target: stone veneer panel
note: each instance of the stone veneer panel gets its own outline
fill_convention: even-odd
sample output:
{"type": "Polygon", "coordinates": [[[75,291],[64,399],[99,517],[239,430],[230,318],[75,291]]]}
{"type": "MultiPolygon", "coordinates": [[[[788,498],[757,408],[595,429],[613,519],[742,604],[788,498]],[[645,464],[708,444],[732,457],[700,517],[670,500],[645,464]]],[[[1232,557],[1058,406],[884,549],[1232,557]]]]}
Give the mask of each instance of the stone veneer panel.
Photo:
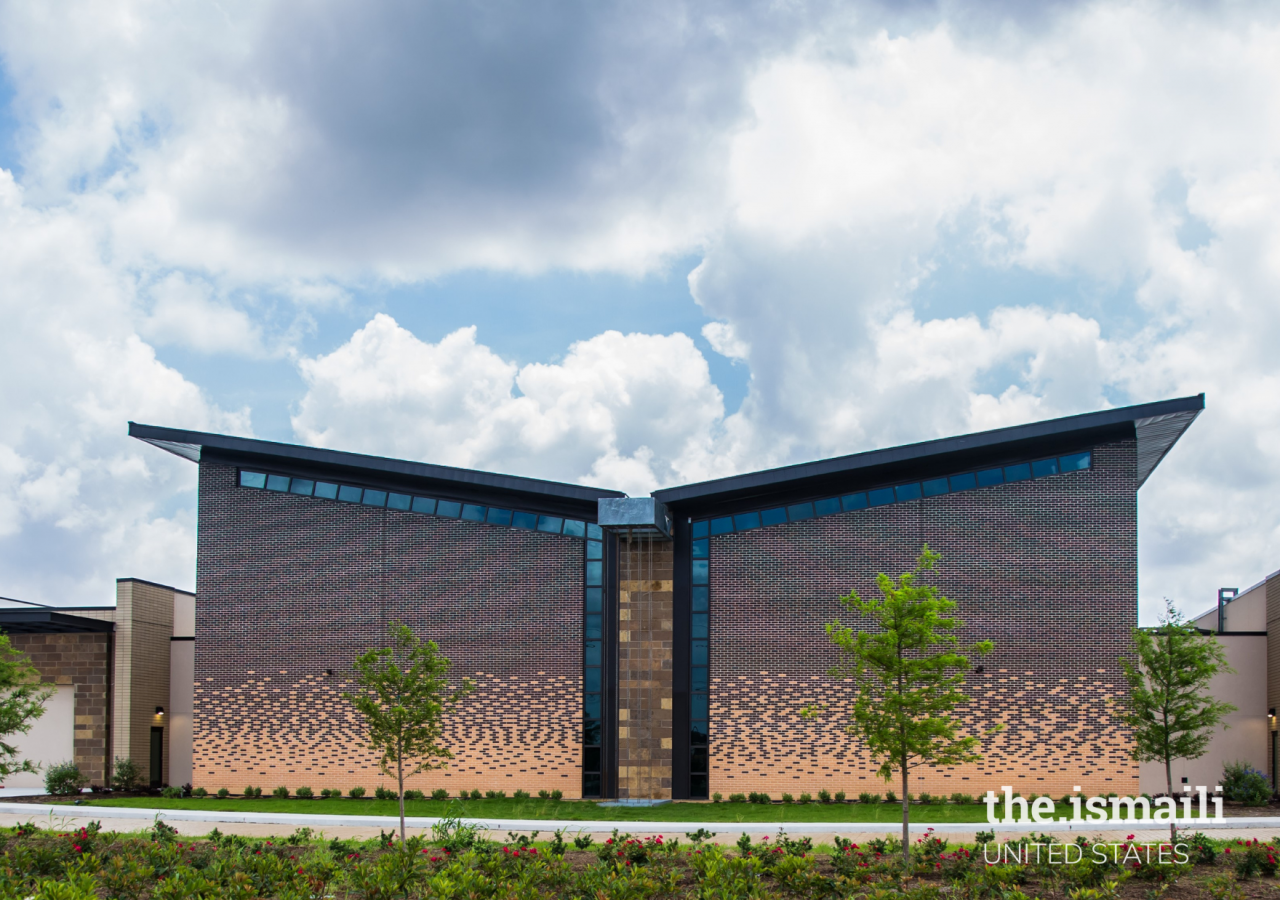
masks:
{"type": "Polygon", "coordinates": [[[671,542],[637,535],[629,545],[624,534],[618,543],[619,618],[618,727],[618,797],[670,799],[672,771],[672,735],[673,555],[671,542]]]}
{"type": "Polygon", "coordinates": [[[837,658],[822,629],[833,618],[854,625],[860,618],[837,601],[852,588],[865,598],[876,594],[875,575],[908,570],[925,541],[943,557],[934,579],[954,601],[967,625],[962,640],[993,639],[996,649],[968,683],[974,699],[959,714],[975,732],[1002,723],[1005,731],[985,739],[981,764],[914,771],[912,792],[978,794],[1007,783],[1024,793],[1065,794],[1080,784],[1086,793],[1137,793],[1138,765],[1128,756],[1132,739],[1112,715],[1111,702],[1125,686],[1118,659],[1128,648],[1137,613],[1135,444],[1131,441],[1095,448],[1092,469],[711,538],[711,792],[848,792],[901,790],[898,782],[885,785],[857,741],[841,730],[850,692],[825,674],[837,658]],[[813,701],[831,703],[832,715],[806,722],[798,710],[813,701]]]}

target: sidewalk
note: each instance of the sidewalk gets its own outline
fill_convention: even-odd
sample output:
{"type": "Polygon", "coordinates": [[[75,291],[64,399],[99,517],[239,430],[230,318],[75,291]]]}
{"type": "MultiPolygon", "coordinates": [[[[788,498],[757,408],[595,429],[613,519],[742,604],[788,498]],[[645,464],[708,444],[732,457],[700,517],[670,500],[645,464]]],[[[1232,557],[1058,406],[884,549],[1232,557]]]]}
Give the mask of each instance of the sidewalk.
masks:
{"type": "MultiPolygon", "coordinates": [[[[146,830],[157,817],[185,834],[202,835],[216,827],[222,832],[261,836],[284,835],[299,827],[308,827],[329,837],[360,838],[377,837],[381,831],[399,830],[399,819],[391,816],[319,815],[288,813],[246,813],[213,811],[0,803],[0,825],[11,826],[28,820],[44,827],[71,830],[96,820],[112,831],[146,830]]],[[[777,823],[590,821],[507,819],[463,819],[466,823],[479,825],[491,838],[502,839],[509,832],[528,834],[535,830],[548,837],[561,827],[570,835],[586,834],[606,838],[615,828],[636,835],[681,835],[701,830],[717,833],[717,843],[732,842],[743,832],[756,836],[773,836],[783,829],[788,835],[812,837],[816,843],[832,843],[835,834],[858,841],[878,836],[901,834],[900,825],[892,823],[777,823]]],[[[930,830],[939,836],[972,842],[977,831],[994,830],[998,840],[1012,840],[1031,832],[1050,834],[1068,840],[1080,835],[1107,841],[1119,841],[1134,833],[1141,840],[1156,840],[1168,835],[1169,823],[1136,823],[1115,828],[1109,823],[1057,823],[993,826],[982,823],[911,824],[911,834],[920,835],[930,830]]],[[[1280,817],[1252,817],[1188,823],[1188,828],[1202,830],[1220,838],[1258,838],[1265,841],[1280,833],[1280,817]]],[[[406,817],[406,825],[414,834],[427,833],[440,819],[432,817],[406,817]]]]}

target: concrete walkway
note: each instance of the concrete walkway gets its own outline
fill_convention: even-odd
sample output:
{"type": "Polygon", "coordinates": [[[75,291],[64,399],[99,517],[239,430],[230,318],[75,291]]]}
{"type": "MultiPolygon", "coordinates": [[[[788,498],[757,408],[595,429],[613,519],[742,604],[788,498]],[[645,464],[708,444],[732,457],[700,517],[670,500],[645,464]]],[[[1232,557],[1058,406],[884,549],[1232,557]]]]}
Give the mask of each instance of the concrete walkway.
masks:
{"type": "MultiPolygon", "coordinates": [[[[112,831],[146,830],[158,818],[188,835],[202,835],[216,827],[222,832],[261,836],[282,836],[297,828],[308,827],[329,837],[366,839],[398,828],[398,818],[389,816],[331,815],[267,812],[260,813],[114,807],[80,807],[65,805],[0,803],[0,825],[10,826],[26,821],[61,830],[73,830],[96,820],[112,831]]],[[[506,819],[463,819],[466,823],[479,825],[489,837],[500,840],[509,832],[527,834],[537,830],[545,838],[561,827],[570,835],[588,834],[603,839],[616,828],[636,836],[686,834],[702,829],[717,834],[717,843],[732,843],[743,832],[756,836],[774,836],[781,830],[792,836],[809,836],[817,843],[833,843],[835,834],[858,841],[880,836],[901,834],[896,823],[779,823],[593,821],[506,819]]],[[[921,835],[930,830],[942,837],[972,842],[977,831],[994,830],[998,840],[1013,840],[1030,832],[1047,833],[1068,840],[1082,834],[1096,840],[1119,841],[1134,833],[1141,840],[1157,840],[1168,833],[1168,823],[1135,823],[1116,828],[1107,823],[1064,823],[992,825],[981,823],[912,823],[911,834],[921,835]]],[[[1265,841],[1280,833],[1280,817],[1235,817],[1216,822],[1191,820],[1178,826],[1207,831],[1220,838],[1258,838],[1265,841]]],[[[438,817],[406,817],[406,825],[413,834],[429,833],[438,817]]]]}

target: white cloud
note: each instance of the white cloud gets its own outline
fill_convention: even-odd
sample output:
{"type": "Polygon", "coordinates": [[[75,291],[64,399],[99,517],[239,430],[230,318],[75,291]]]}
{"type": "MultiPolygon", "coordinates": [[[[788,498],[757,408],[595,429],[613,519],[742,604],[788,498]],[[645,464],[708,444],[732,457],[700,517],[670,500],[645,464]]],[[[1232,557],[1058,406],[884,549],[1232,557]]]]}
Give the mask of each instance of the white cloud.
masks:
{"type": "Polygon", "coordinates": [[[154,302],[149,313],[140,323],[140,333],[157,345],[178,344],[205,353],[225,352],[238,355],[259,356],[265,354],[260,330],[246,312],[213,299],[213,287],[206,282],[194,283],[180,272],[171,272],[149,290],[154,302]]]}

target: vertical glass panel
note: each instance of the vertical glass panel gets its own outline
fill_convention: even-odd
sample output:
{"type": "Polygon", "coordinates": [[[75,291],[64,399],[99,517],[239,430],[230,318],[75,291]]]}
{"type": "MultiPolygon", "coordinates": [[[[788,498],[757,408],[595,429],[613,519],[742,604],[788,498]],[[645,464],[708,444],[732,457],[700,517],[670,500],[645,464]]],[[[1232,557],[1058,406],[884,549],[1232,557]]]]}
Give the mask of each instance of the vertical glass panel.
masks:
{"type": "Polygon", "coordinates": [[[313,496],[319,498],[332,499],[336,499],[338,491],[338,485],[332,483],[316,482],[315,488],[313,496]]]}
{"type": "Polygon", "coordinates": [[[948,482],[945,477],[925,481],[922,485],[923,493],[924,497],[930,497],[948,493],[948,482]]]}
{"type": "Polygon", "coordinates": [[[692,774],[706,774],[708,770],[708,750],[706,746],[693,746],[691,750],[690,769],[692,774]]]}
{"type": "Polygon", "coordinates": [[[594,614],[589,614],[584,617],[584,638],[590,640],[598,640],[602,639],[602,615],[594,614]]]}
{"type": "Polygon", "coordinates": [[[738,531],[748,530],[761,527],[761,518],[759,512],[749,512],[751,513],[737,514],[733,517],[735,529],[738,531]]]}
{"type": "Polygon", "coordinates": [[[691,664],[704,666],[708,665],[708,642],[704,640],[691,642],[691,664]]]}
{"type": "Polygon", "coordinates": [[[595,798],[601,796],[601,775],[597,773],[584,773],[583,778],[583,796],[595,798]]]}
{"type": "Polygon", "coordinates": [[[597,586],[602,585],[603,563],[599,560],[591,560],[586,562],[585,567],[585,576],[587,585],[597,586]]]}
{"type": "Polygon", "coordinates": [[[842,507],[844,511],[849,511],[867,508],[867,498],[865,493],[856,493],[854,494],[846,495],[841,498],[842,507]]]}
{"type": "Polygon", "coordinates": [[[443,517],[456,518],[460,516],[462,505],[460,502],[440,500],[437,505],[436,514],[443,517]]]}
{"type": "Polygon", "coordinates": [[[583,768],[585,772],[599,772],[601,763],[601,748],[597,746],[584,748],[583,759],[583,768]]]}
{"type": "Polygon", "coordinates": [[[732,517],[721,517],[710,520],[710,534],[715,535],[729,533],[733,531],[733,524],[732,517]]]}
{"type": "Polygon", "coordinates": [[[690,694],[691,712],[691,719],[709,719],[709,696],[706,694],[690,694]]]}
{"type": "Polygon", "coordinates": [[[568,536],[579,537],[584,537],[586,532],[585,521],[567,519],[564,521],[562,533],[568,536]]]}
{"type": "Polygon", "coordinates": [[[602,559],[602,543],[598,541],[586,541],[586,558],[590,560],[593,559],[602,559]]]}
{"type": "Polygon", "coordinates": [[[1059,458],[1060,468],[1062,472],[1076,471],[1090,468],[1091,464],[1091,453],[1086,452],[1063,456],[1059,458]]]}
{"type": "Polygon", "coordinates": [[[587,538],[593,540],[603,540],[603,529],[598,524],[588,523],[586,527],[587,529],[587,538]]]}
{"type": "Polygon", "coordinates": [[[1032,463],[1032,473],[1033,477],[1042,477],[1050,475],[1058,474],[1058,464],[1057,459],[1046,459],[1036,461],[1032,463]]]}
{"type": "Polygon", "coordinates": [[[691,615],[691,637],[696,640],[699,639],[706,639],[709,637],[708,614],[704,613],[696,613],[691,615]]]}
{"type": "Polygon", "coordinates": [[[585,600],[586,612],[593,613],[598,613],[602,612],[602,588],[598,587],[586,587],[585,600]]]}
{"type": "Polygon", "coordinates": [[[707,692],[709,685],[708,668],[699,666],[691,668],[691,682],[690,689],[695,692],[707,692]]]}
{"type": "Polygon", "coordinates": [[[835,514],[841,512],[841,503],[839,498],[829,498],[813,502],[816,516],[825,516],[835,514]]]}
{"type": "Polygon", "coordinates": [[[897,501],[906,501],[920,499],[921,495],[921,489],[918,483],[895,486],[894,491],[897,501]]]}
{"type": "Polygon", "coordinates": [[[892,488],[882,488],[868,492],[868,498],[869,506],[873,507],[893,503],[895,500],[895,495],[892,488]]]}
{"type": "Polygon", "coordinates": [[[586,666],[598,666],[602,665],[602,643],[599,641],[589,641],[584,644],[584,662],[586,666]]]}
{"type": "Polygon", "coordinates": [[[1004,473],[1002,468],[996,468],[994,469],[983,470],[976,473],[976,479],[979,486],[992,486],[1004,483],[1004,473]]]}
{"type": "Polygon", "coordinates": [[[584,669],[584,690],[587,692],[597,692],[601,691],[601,669],[596,667],[589,667],[584,669]]]}
{"type": "Polygon", "coordinates": [[[695,539],[704,538],[709,535],[709,524],[707,521],[693,522],[691,527],[692,537],[695,539]]]}
{"type": "Polygon", "coordinates": [[[591,719],[597,719],[602,718],[602,709],[601,694],[583,694],[584,708],[584,718],[591,719]]]}
{"type": "Polygon", "coordinates": [[[363,493],[362,504],[371,506],[382,507],[386,505],[387,492],[369,489],[366,489],[363,493]]]}
{"type": "Polygon", "coordinates": [[[343,485],[339,487],[338,495],[338,499],[345,502],[359,503],[363,496],[363,490],[357,487],[343,485]]]}
{"type": "Polygon", "coordinates": [[[473,504],[464,504],[461,513],[461,518],[465,520],[484,523],[487,511],[485,507],[473,504]]]}
{"type": "Polygon", "coordinates": [[[290,479],[286,476],[276,475],[268,475],[266,483],[266,490],[284,492],[288,491],[290,479]]]}
{"type": "Polygon", "coordinates": [[[949,480],[951,491],[954,492],[972,489],[976,487],[976,478],[971,472],[964,474],[951,476],[949,480]]]}
{"type": "Polygon", "coordinates": [[[538,523],[537,530],[543,532],[560,534],[563,522],[563,519],[556,517],[544,516],[540,516],[538,523]]]}
{"type": "Polygon", "coordinates": [[[601,745],[602,733],[601,721],[586,720],[583,724],[583,741],[584,745],[601,745]]]}
{"type": "Polygon", "coordinates": [[[513,527],[531,530],[535,529],[537,525],[537,516],[531,513],[517,511],[513,513],[512,522],[513,527]]]}
{"type": "Polygon", "coordinates": [[[706,586],[694,586],[691,591],[692,609],[695,612],[706,612],[709,608],[709,588],[706,586]]]}
{"type": "Polygon", "coordinates": [[[706,774],[691,774],[690,779],[690,794],[691,798],[704,799],[708,797],[709,783],[709,776],[706,774]]]}
{"type": "Polygon", "coordinates": [[[314,481],[305,479],[293,478],[290,484],[290,492],[299,495],[309,496],[313,493],[315,485],[314,481]]]}
{"type": "Polygon", "coordinates": [[[387,499],[387,507],[393,509],[406,511],[410,509],[413,498],[409,495],[394,493],[389,493],[387,499]]]}
{"type": "Polygon", "coordinates": [[[772,526],[788,522],[785,508],[775,508],[760,511],[763,526],[772,526]]]}
{"type": "Polygon", "coordinates": [[[708,557],[709,551],[709,539],[702,539],[691,541],[691,557],[699,559],[704,559],[708,557]]]}
{"type": "Polygon", "coordinates": [[[705,585],[709,583],[709,575],[708,560],[700,560],[696,559],[691,561],[692,584],[697,585],[705,585]]]}
{"type": "Polygon", "coordinates": [[[1005,467],[1004,473],[1006,482],[1015,482],[1031,478],[1030,464],[1024,463],[1005,467]]]}
{"type": "Polygon", "coordinates": [[[510,510],[495,508],[489,508],[486,517],[486,522],[492,525],[509,526],[511,522],[512,514],[510,510]]]}
{"type": "Polygon", "coordinates": [[[242,487],[259,488],[266,488],[267,477],[265,473],[250,472],[241,470],[240,475],[240,484],[242,487]]]}
{"type": "Polygon", "coordinates": [[[705,721],[693,721],[691,724],[691,738],[690,743],[694,745],[707,745],[709,737],[708,723],[705,721]]]}
{"type": "Polygon", "coordinates": [[[808,519],[813,517],[813,503],[803,503],[788,506],[787,511],[789,519],[794,522],[808,519]]]}
{"type": "Polygon", "coordinates": [[[413,512],[425,514],[434,514],[436,511],[436,505],[437,501],[433,498],[421,497],[414,496],[411,507],[413,512]]]}

